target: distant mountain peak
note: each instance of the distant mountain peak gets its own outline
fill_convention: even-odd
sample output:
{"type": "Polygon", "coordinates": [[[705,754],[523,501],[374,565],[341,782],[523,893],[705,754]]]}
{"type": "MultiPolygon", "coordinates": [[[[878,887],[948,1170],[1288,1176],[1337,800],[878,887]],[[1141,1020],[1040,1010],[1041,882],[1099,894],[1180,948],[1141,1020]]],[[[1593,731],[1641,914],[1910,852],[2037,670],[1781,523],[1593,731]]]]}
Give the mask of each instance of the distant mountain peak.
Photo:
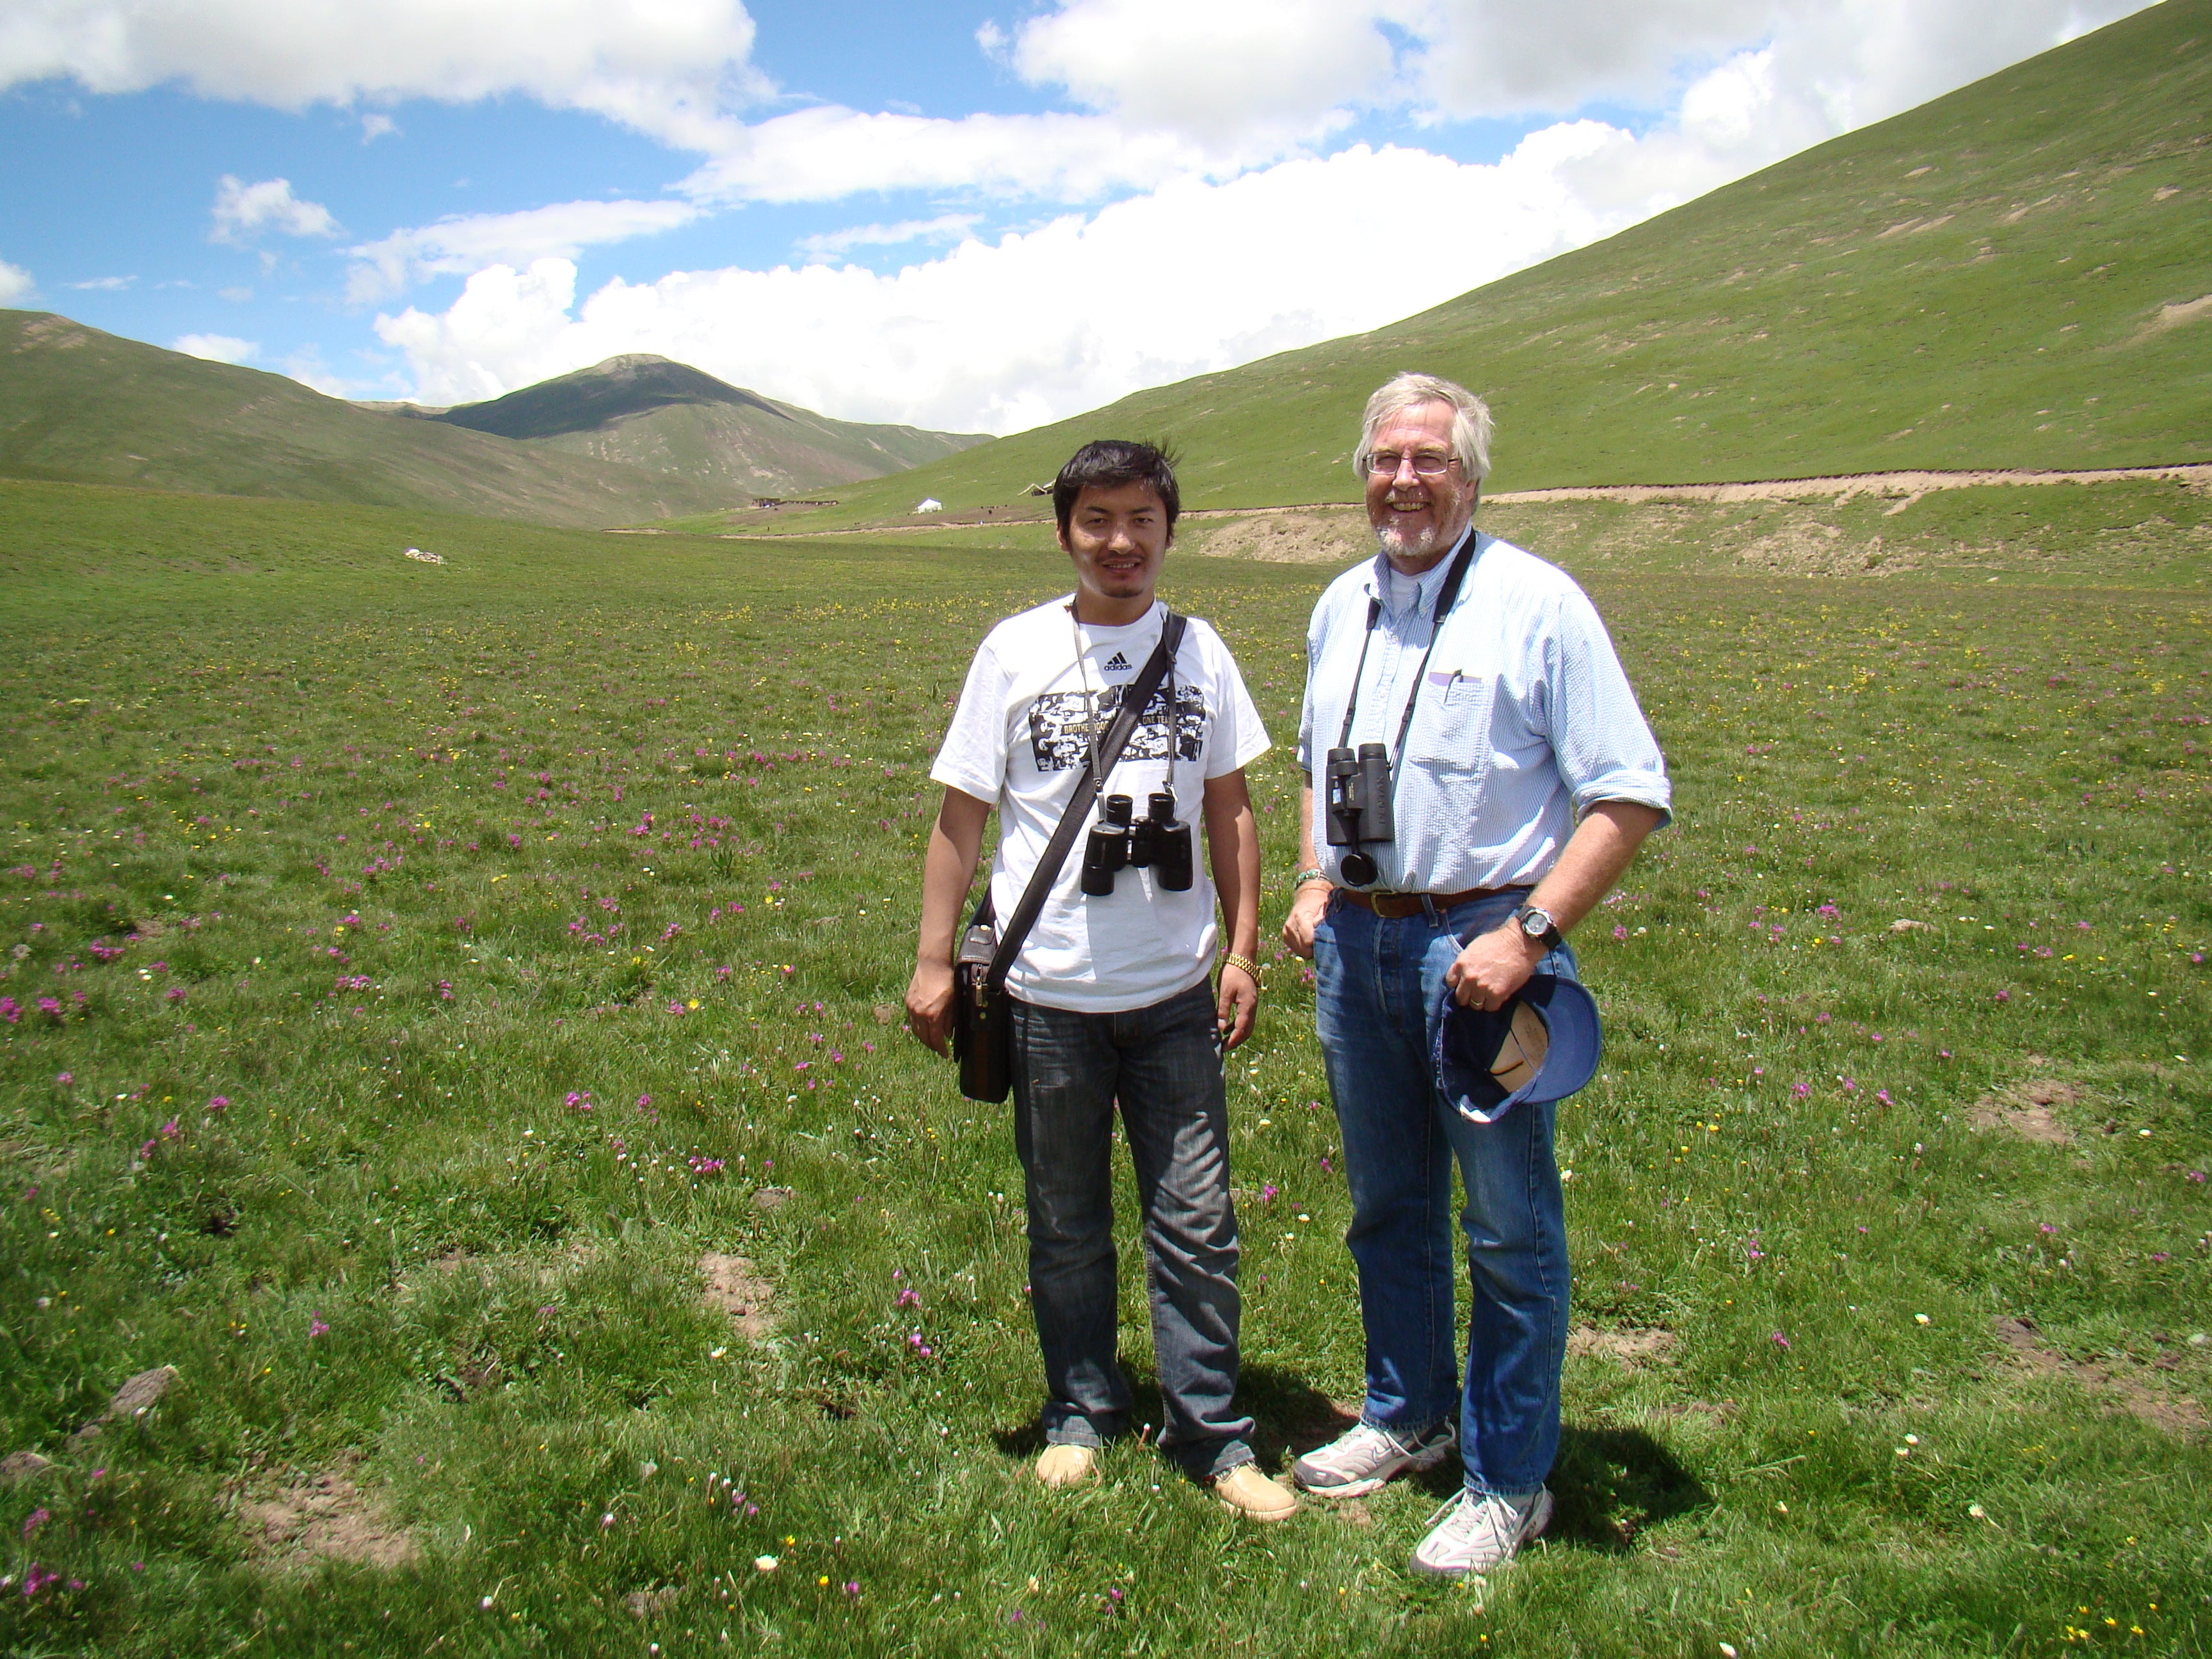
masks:
{"type": "Polygon", "coordinates": [[[430,417],[446,423],[514,439],[535,439],[605,429],[629,419],[676,404],[723,404],[749,408],[785,422],[793,418],[789,412],[753,392],[733,386],[691,366],[651,354],[624,354],[487,401],[458,406],[430,417]]]}

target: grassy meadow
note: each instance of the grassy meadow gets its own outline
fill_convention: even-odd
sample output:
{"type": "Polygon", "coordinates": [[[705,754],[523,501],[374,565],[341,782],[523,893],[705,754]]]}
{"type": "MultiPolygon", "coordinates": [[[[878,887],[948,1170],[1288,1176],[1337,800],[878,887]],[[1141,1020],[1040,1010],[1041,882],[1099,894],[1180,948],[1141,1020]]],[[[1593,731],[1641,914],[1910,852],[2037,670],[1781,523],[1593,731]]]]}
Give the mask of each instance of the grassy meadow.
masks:
{"type": "MultiPolygon", "coordinates": [[[[2211,664],[2205,495],[2175,487],[1960,493],[1839,531],[1925,543],[1918,559],[1760,565],[1664,509],[1520,508],[1511,533],[1573,568],[1601,605],[1677,776],[1679,816],[1575,941],[1609,1021],[1601,1079],[1561,1114],[1578,1298],[1553,1534],[1488,1586],[1419,1584],[1401,1567],[1457,1468],[1267,1530],[1235,1521],[1139,1443],[1113,1449],[1097,1488],[1048,1495],[1027,1474],[1039,1385],[1010,1127],[892,1023],[910,964],[932,751],[975,641],[994,617],[1060,590],[1065,565],[1034,531],[762,541],[599,535],[359,509],[0,483],[0,715],[6,734],[0,904],[0,1449],[51,1463],[0,1487],[0,1647],[11,1654],[1638,1654],[2212,1652],[2212,1097],[2211,664]],[[159,1403],[80,1437],[126,1378],[170,1365],[159,1403]]],[[[1361,1382],[1342,1183],[1301,963],[1271,952],[1260,1030],[1231,1065],[1249,1401],[1270,1470],[1337,1430],[1361,1382]]],[[[1222,627],[1281,746],[1255,769],[1273,928],[1288,896],[1304,617],[1328,568],[1183,555],[1170,563],[1170,599],[1222,627]]],[[[1124,1352],[1147,1402],[1148,1323],[1122,1172],[1124,1352]]]]}

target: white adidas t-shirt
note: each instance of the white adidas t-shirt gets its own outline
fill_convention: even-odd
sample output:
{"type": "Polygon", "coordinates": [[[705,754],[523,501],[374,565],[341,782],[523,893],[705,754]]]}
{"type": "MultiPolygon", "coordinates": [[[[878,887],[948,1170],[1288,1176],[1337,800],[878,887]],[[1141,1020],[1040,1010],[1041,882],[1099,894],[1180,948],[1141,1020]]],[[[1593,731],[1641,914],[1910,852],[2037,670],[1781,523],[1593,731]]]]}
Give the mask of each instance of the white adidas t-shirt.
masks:
{"type": "MultiPolygon", "coordinates": [[[[1079,834],[1007,978],[1013,994],[1033,1004],[1084,1012],[1115,1012],[1152,1006],[1201,982],[1210,971],[1218,932],[1202,825],[1202,782],[1243,769],[1270,744],[1230,651],[1207,623],[1190,618],[1176,658],[1100,794],[1129,794],[1136,819],[1146,817],[1149,793],[1165,787],[1175,794],[1177,818],[1193,828],[1194,882],[1182,893],[1159,888],[1153,870],[1122,869],[1111,896],[1087,896],[1079,890],[1085,836],[1079,834]]],[[[1164,604],[1126,627],[1077,625],[1070,595],[999,623],[978,649],[932,775],[937,781],[998,805],[1001,833],[991,876],[994,912],[1002,924],[1011,916],[1073,795],[1087,756],[1094,713],[1100,738],[1159,641],[1167,610],[1164,604]]]]}

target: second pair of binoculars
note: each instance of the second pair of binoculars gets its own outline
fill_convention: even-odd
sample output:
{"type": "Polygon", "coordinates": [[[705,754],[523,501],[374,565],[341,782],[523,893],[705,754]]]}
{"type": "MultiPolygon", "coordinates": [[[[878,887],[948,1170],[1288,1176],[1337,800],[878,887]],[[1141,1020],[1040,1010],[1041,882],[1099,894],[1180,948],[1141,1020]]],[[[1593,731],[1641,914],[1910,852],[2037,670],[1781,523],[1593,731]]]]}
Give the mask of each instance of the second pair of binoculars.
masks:
{"type": "Polygon", "coordinates": [[[1395,839],[1390,768],[1387,750],[1381,743],[1364,743],[1355,751],[1348,747],[1332,748],[1327,753],[1325,809],[1327,841],[1330,846],[1356,849],[1341,856],[1340,867],[1346,882],[1362,887],[1374,882],[1378,872],[1375,859],[1360,848],[1366,844],[1390,843],[1395,839]]]}
{"type": "Polygon", "coordinates": [[[1103,798],[1101,819],[1088,834],[1081,872],[1081,891],[1094,897],[1112,894],[1117,872],[1126,867],[1153,869],[1158,886],[1168,890],[1186,891],[1194,884],[1193,838],[1189,824],[1176,820],[1176,803],[1172,793],[1159,790],[1148,795],[1148,817],[1133,823],[1133,802],[1128,795],[1113,794],[1103,798]]]}

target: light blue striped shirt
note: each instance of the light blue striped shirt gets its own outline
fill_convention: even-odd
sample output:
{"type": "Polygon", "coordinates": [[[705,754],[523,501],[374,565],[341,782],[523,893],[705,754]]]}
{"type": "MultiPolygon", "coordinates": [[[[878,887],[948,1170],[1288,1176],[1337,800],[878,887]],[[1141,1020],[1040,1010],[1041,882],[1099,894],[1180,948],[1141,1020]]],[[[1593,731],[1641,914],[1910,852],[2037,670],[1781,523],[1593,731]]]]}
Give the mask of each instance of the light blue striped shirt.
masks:
{"type": "MultiPolygon", "coordinates": [[[[1669,813],[1672,796],[1662,757],[1594,605],[1565,571],[1498,538],[1484,535],[1432,653],[1402,757],[1394,756],[1395,842],[1367,846],[1379,867],[1376,890],[1434,893],[1534,884],[1549,870],[1582,816],[1597,802],[1627,799],[1669,813]]],[[[1341,726],[1372,597],[1384,601],[1369,649],[1349,744],[1393,744],[1431,633],[1430,613],[1452,559],[1443,559],[1415,581],[1397,574],[1381,555],[1333,581],[1315,607],[1308,634],[1308,676],[1297,753],[1316,793],[1314,836],[1328,875],[1341,884],[1340,848],[1327,845],[1325,758],[1341,726]]]]}

